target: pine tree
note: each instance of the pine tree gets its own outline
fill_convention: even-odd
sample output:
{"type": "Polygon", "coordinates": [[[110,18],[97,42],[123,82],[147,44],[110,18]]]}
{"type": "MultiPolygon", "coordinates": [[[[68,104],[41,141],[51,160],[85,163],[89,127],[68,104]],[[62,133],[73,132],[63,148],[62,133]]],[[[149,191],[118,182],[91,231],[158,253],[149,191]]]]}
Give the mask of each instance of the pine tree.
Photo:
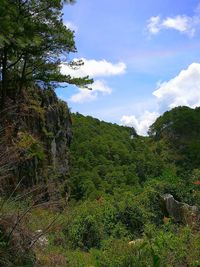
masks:
{"type": "Polygon", "coordinates": [[[74,39],[74,33],[64,25],[62,18],[62,10],[64,3],[72,3],[75,1],[49,0],[1,0],[0,9],[0,85],[2,99],[4,99],[10,87],[15,86],[15,90],[21,90],[22,87],[33,82],[39,84],[42,88],[51,87],[56,87],[61,83],[74,84],[81,87],[85,87],[93,82],[89,77],[79,78],[74,78],[69,75],[61,75],[60,68],[61,61],[73,68],[84,64],[80,61],[76,62],[69,62],[68,56],[70,52],[77,52],[74,39]]]}

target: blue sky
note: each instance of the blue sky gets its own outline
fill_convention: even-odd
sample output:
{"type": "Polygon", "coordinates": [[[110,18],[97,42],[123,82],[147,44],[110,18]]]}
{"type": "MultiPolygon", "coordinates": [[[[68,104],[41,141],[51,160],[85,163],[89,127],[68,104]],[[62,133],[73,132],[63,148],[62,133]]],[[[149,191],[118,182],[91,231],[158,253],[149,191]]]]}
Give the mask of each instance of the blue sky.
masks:
{"type": "Polygon", "coordinates": [[[63,64],[61,68],[62,72],[74,76],[83,76],[89,74],[95,81],[92,91],[85,91],[72,86],[57,90],[58,96],[67,101],[73,112],[78,112],[95,117],[103,120],[135,127],[139,134],[146,134],[148,128],[156,118],[166,110],[179,105],[187,105],[193,107],[200,105],[200,1],[192,0],[125,0],[121,1],[91,0],[77,0],[76,5],[66,5],[63,12],[65,25],[75,31],[75,39],[78,52],[70,55],[70,59],[83,58],[85,66],[77,71],[73,71],[63,64]]]}

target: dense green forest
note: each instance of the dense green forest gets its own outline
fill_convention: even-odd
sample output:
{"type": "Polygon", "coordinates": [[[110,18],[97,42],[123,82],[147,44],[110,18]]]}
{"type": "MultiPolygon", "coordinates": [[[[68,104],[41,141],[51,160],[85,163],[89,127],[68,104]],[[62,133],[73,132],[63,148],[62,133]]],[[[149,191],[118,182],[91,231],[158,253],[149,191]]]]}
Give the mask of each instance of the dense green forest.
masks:
{"type": "MultiPolygon", "coordinates": [[[[25,261],[24,266],[33,266],[36,257],[39,266],[113,266],[125,267],[132,266],[199,266],[200,248],[199,220],[186,210],[183,214],[186,220],[176,222],[176,218],[167,214],[163,208],[161,199],[163,194],[171,194],[178,202],[200,206],[200,189],[198,181],[200,180],[200,167],[194,159],[199,155],[196,149],[198,145],[199,127],[195,127],[200,122],[199,109],[192,109],[185,107],[179,107],[165,113],[150,127],[150,137],[138,136],[134,129],[100,121],[91,117],[86,117],[80,114],[72,114],[73,138],[70,149],[70,173],[68,177],[62,184],[62,188],[67,187],[70,192],[68,204],[60,214],[57,209],[38,207],[33,209],[23,223],[23,227],[29,231],[34,232],[48,225],[58,216],[57,220],[44,235],[48,242],[45,246],[36,245],[33,256],[29,255],[29,263],[21,256],[25,261]],[[187,127],[182,128],[182,124],[187,125],[194,120],[194,126],[188,131],[187,127]]],[[[15,209],[22,211],[27,202],[15,202],[8,200],[3,210],[10,213],[15,209]]],[[[1,242],[2,249],[5,243],[1,242]]]]}
{"type": "MultiPolygon", "coordinates": [[[[62,230],[60,238],[60,252],[65,248],[64,254],[69,266],[123,266],[200,266],[199,244],[200,246],[199,223],[193,219],[189,222],[175,222],[175,218],[166,215],[162,207],[161,195],[168,193],[173,195],[176,200],[190,204],[200,206],[200,189],[197,182],[200,178],[199,162],[195,160],[198,156],[197,151],[198,143],[200,116],[198,116],[199,109],[194,110],[186,107],[179,107],[165,113],[150,127],[150,137],[142,137],[137,135],[134,129],[100,121],[91,117],[86,117],[80,114],[72,114],[73,134],[73,141],[71,147],[71,166],[69,184],[71,191],[69,206],[62,216],[62,230]],[[190,125],[189,130],[186,125],[190,125]]],[[[52,251],[56,250],[58,236],[52,232],[52,251]]]]}
{"type": "Polygon", "coordinates": [[[74,33],[64,25],[62,15],[63,5],[73,3],[74,1],[1,0],[0,7],[0,184],[0,267],[38,267],[42,266],[53,267],[150,267],[187,266],[196,267],[200,266],[200,234],[199,230],[200,212],[200,108],[178,107],[166,112],[155,121],[149,130],[149,136],[139,136],[133,128],[121,126],[78,114],[70,114],[70,110],[66,103],[57,98],[54,89],[67,84],[73,84],[86,89],[94,81],[88,77],[76,78],[61,74],[60,69],[61,61],[73,69],[82,66],[82,61],[69,61],[69,53],[76,52],[74,33]]]}
{"type": "MultiPolygon", "coordinates": [[[[50,261],[61,262],[59,266],[75,266],[123,266],[199,266],[200,248],[199,221],[185,210],[183,215],[188,219],[176,223],[176,218],[166,213],[163,209],[161,195],[171,193],[178,202],[200,206],[200,189],[199,185],[200,173],[198,162],[192,160],[198,156],[197,152],[199,128],[195,126],[200,122],[199,109],[192,109],[185,107],[179,107],[165,113],[150,127],[150,137],[142,137],[137,135],[134,129],[100,121],[91,117],[86,117],[80,114],[72,114],[73,136],[73,141],[71,145],[70,168],[70,177],[63,186],[70,188],[70,200],[67,207],[63,212],[48,236],[50,243],[42,252],[37,250],[37,256],[45,266],[52,266],[50,261]],[[181,125],[187,125],[194,120],[194,127],[190,127],[190,131],[181,125]]],[[[39,210],[31,215],[31,229],[38,229],[40,224],[51,220],[54,212],[39,210]],[[41,222],[37,222],[39,217],[41,222]]]]}
{"type": "Polygon", "coordinates": [[[71,148],[71,179],[72,197],[78,200],[88,198],[96,198],[105,194],[113,195],[118,192],[129,191],[140,188],[147,182],[155,178],[159,178],[165,180],[169,177],[175,176],[180,178],[183,183],[188,183],[188,186],[192,185],[190,178],[193,172],[197,172],[200,163],[199,158],[199,147],[200,143],[199,138],[200,121],[199,108],[193,109],[186,107],[178,107],[166,112],[160,117],[156,121],[150,128],[149,132],[150,136],[146,137],[138,136],[133,128],[125,127],[100,121],[91,117],[85,117],[80,114],[72,114],[73,128],[73,142],[71,148]]]}
{"type": "Polygon", "coordinates": [[[86,117],[80,114],[72,114],[73,130],[73,141],[71,147],[71,170],[69,183],[71,190],[71,203],[68,209],[69,215],[63,231],[63,242],[70,251],[66,254],[69,258],[70,266],[129,266],[185,266],[199,266],[199,245],[200,238],[198,230],[198,222],[193,221],[189,223],[175,223],[175,219],[167,215],[162,208],[161,195],[168,193],[173,195],[176,200],[190,204],[200,205],[200,190],[197,182],[200,178],[199,162],[193,159],[198,159],[199,131],[200,127],[198,126],[200,122],[199,109],[194,110],[187,107],[179,107],[165,113],[150,127],[150,137],[142,137],[137,135],[134,129],[100,121],[91,117],[86,117]]]}

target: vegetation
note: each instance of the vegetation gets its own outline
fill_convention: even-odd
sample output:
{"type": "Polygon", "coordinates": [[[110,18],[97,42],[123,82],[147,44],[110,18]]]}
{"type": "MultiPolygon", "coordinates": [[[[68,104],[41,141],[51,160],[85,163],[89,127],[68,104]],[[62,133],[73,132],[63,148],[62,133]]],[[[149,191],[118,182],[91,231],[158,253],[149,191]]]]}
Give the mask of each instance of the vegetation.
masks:
{"type": "Polygon", "coordinates": [[[148,177],[158,177],[164,170],[166,171],[170,166],[163,156],[162,159],[157,151],[157,147],[152,140],[146,137],[135,137],[132,141],[131,137],[132,129],[127,127],[122,127],[108,123],[102,122],[91,117],[85,117],[80,114],[75,115],[72,115],[74,139],[71,148],[71,184],[73,197],[77,200],[84,198],[92,197],[95,198],[104,194],[114,194],[114,192],[139,190],[137,189],[146,181],[148,177]]]}
{"type": "Polygon", "coordinates": [[[87,77],[75,79],[60,72],[60,65],[63,61],[73,68],[80,67],[82,61],[70,62],[68,56],[70,52],[76,52],[73,32],[64,26],[62,19],[62,8],[64,3],[71,3],[75,1],[1,0],[0,9],[0,101],[0,231],[0,265],[4,267],[11,266],[24,267],[38,266],[87,267],[91,266],[104,267],[188,266],[195,267],[200,266],[200,243],[199,218],[195,218],[195,212],[200,210],[200,108],[179,107],[165,113],[150,127],[149,137],[138,136],[134,129],[100,121],[91,117],[86,117],[78,113],[71,116],[68,108],[65,103],[57,99],[52,89],[61,83],[74,84],[84,88],[93,81],[87,77]],[[172,194],[176,200],[192,205],[191,219],[187,224],[182,221],[177,222],[163,207],[162,194],[172,194]],[[71,123],[73,127],[73,141],[71,145],[71,155],[69,159],[69,146],[71,142],[71,123]],[[60,190],[64,199],[60,199],[60,190]],[[70,160],[70,176],[68,165],[70,160]]]}
{"type": "Polygon", "coordinates": [[[80,78],[75,78],[61,74],[60,69],[61,61],[73,68],[83,65],[81,61],[69,62],[68,55],[71,52],[76,52],[74,37],[74,33],[63,24],[62,15],[62,9],[64,2],[73,3],[73,1],[52,1],[16,0],[13,1],[1,0],[0,11],[1,16],[0,21],[1,25],[0,34],[0,68],[1,72],[0,79],[0,91],[3,104],[6,95],[10,94],[15,95],[26,86],[35,83],[43,87],[54,87],[61,83],[66,83],[75,84],[83,87],[92,82],[88,77],[80,78]],[[15,91],[12,90],[15,83],[15,91]]]}
{"type": "Polygon", "coordinates": [[[157,119],[155,123],[150,127],[149,133],[157,140],[164,140],[165,142],[172,152],[172,156],[175,163],[179,166],[185,170],[191,170],[199,167],[200,157],[199,159],[200,140],[199,142],[200,130],[200,108],[192,109],[188,107],[177,107],[170,111],[165,112],[161,117],[157,119]]]}
{"type": "MultiPolygon", "coordinates": [[[[58,229],[50,232],[49,237],[50,243],[46,249],[36,252],[41,262],[47,266],[51,266],[50,259],[61,266],[99,266],[112,267],[119,266],[123,267],[134,266],[199,266],[200,253],[199,255],[200,237],[198,221],[188,225],[174,223],[173,218],[166,218],[161,206],[160,194],[171,193],[177,200],[192,204],[200,205],[200,187],[194,182],[199,180],[199,166],[195,165],[190,170],[186,167],[177,163],[174,151],[164,136],[159,138],[155,137],[141,137],[136,135],[134,139],[129,138],[133,129],[99,121],[91,117],[85,117],[80,114],[73,114],[72,117],[74,134],[71,149],[71,175],[70,179],[71,193],[71,199],[68,206],[63,213],[57,225],[58,229]]],[[[180,117],[184,107],[176,110],[180,117]]],[[[36,221],[44,215],[37,213],[36,221]]],[[[196,117],[196,110],[190,110],[196,117]]],[[[155,125],[164,118],[160,117],[155,125]]],[[[176,153],[181,153],[178,149],[176,153]]]]}
{"type": "MultiPolygon", "coordinates": [[[[85,117],[80,114],[73,114],[72,119],[74,136],[71,148],[71,173],[67,185],[71,190],[70,202],[60,215],[56,209],[46,209],[35,206],[25,217],[23,225],[23,231],[35,233],[41,228],[48,240],[48,245],[41,247],[40,243],[36,243],[34,250],[35,256],[28,254],[33,264],[37,261],[41,266],[101,266],[110,267],[119,266],[123,267],[134,266],[199,266],[200,235],[198,222],[194,222],[190,225],[178,224],[174,222],[172,218],[165,217],[161,204],[160,196],[165,193],[171,193],[177,200],[192,204],[200,205],[200,188],[198,184],[200,177],[200,168],[197,164],[186,166],[176,161],[178,153],[182,153],[177,146],[175,151],[164,132],[159,138],[155,135],[148,137],[141,137],[136,135],[131,139],[132,129],[100,121],[91,117],[85,117]],[[45,230],[49,224],[48,234],[45,230]],[[51,222],[56,218],[52,226],[51,222]]],[[[27,156],[41,154],[40,145],[35,138],[24,132],[19,138],[18,147],[26,149],[27,156]]],[[[16,214],[16,206],[16,201],[12,198],[4,207],[4,211],[9,214],[16,214]]],[[[26,266],[26,259],[19,253],[19,260],[15,262],[15,266],[26,266]]],[[[18,202],[18,208],[23,213],[24,207],[30,204],[28,199],[24,202],[18,202]]],[[[182,118],[181,113],[186,109],[181,107],[176,110],[177,117],[182,118]]],[[[3,254],[6,238],[2,237],[1,244],[3,254]]],[[[160,120],[164,120],[165,114],[155,122],[151,129],[156,126],[160,120]]],[[[188,109],[192,115],[196,116],[196,110],[188,109]]],[[[174,113],[174,109],[166,114],[174,113]]],[[[173,130],[175,137],[177,131],[173,130]]],[[[195,129],[191,129],[194,135],[195,129]]],[[[172,131],[169,126],[168,132],[172,131]]],[[[180,143],[182,137],[180,132],[180,143]]]]}

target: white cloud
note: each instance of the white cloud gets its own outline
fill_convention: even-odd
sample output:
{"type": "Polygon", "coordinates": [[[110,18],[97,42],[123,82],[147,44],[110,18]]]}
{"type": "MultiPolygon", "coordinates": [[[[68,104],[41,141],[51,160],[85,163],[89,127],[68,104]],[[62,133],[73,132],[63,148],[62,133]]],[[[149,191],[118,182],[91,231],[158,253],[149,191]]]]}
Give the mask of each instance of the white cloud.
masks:
{"type": "Polygon", "coordinates": [[[200,64],[198,63],[192,63],[186,70],[182,70],[176,77],[166,82],[160,84],[159,88],[153,92],[153,95],[158,99],[160,106],[164,107],[171,108],[182,105],[185,105],[193,108],[197,106],[200,106],[200,64]]]}
{"type": "Polygon", "coordinates": [[[112,89],[106,85],[106,83],[102,81],[98,80],[96,80],[90,87],[93,89],[91,90],[95,92],[96,91],[100,92],[104,95],[110,94],[112,93],[112,89]]]}
{"type": "Polygon", "coordinates": [[[142,135],[146,135],[150,125],[151,125],[162,112],[178,106],[188,106],[192,108],[199,107],[200,105],[200,63],[193,63],[186,69],[181,71],[177,76],[170,80],[162,83],[159,81],[157,84],[157,89],[153,92],[153,96],[154,96],[157,103],[153,109],[157,111],[151,112],[147,110],[142,113],[140,110],[139,116],[132,115],[128,116],[123,116],[121,119],[122,124],[133,127],[137,130],[138,134],[142,135]]]}
{"type": "MultiPolygon", "coordinates": [[[[99,61],[92,59],[88,60],[84,58],[81,59],[84,63],[84,65],[75,70],[71,68],[66,64],[62,63],[61,66],[61,73],[66,75],[70,75],[73,77],[83,77],[88,75],[93,78],[95,77],[99,77],[112,76],[117,75],[124,74],[126,70],[126,66],[125,63],[121,62],[114,64],[105,60],[99,60],[99,61]]],[[[76,58],[75,61],[77,60],[76,58]]]]}
{"type": "Polygon", "coordinates": [[[177,16],[173,18],[171,17],[166,18],[161,25],[166,28],[170,28],[178,31],[182,33],[185,33],[191,36],[193,36],[195,33],[195,23],[194,19],[187,16],[177,16]]]}
{"type": "Polygon", "coordinates": [[[148,20],[147,29],[151,34],[158,34],[161,30],[172,29],[180,32],[186,34],[191,37],[195,34],[197,26],[200,24],[200,20],[199,16],[195,15],[196,16],[191,17],[184,15],[179,15],[172,17],[168,17],[162,20],[160,16],[154,16],[152,17],[148,20]]]}
{"type": "MultiPolygon", "coordinates": [[[[88,74],[90,78],[100,77],[104,77],[118,75],[125,73],[126,67],[126,66],[123,62],[119,62],[115,64],[112,63],[105,60],[102,60],[98,61],[93,59],[89,60],[88,60],[84,58],[81,59],[84,63],[85,64],[75,69],[70,68],[67,64],[63,63],[61,65],[61,73],[65,75],[69,75],[73,77],[81,77],[88,76],[88,74]]],[[[95,82],[89,87],[93,90],[82,89],[80,88],[78,92],[70,97],[69,101],[76,103],[80,103],[89,102],[96,100],[98,96],[103,95],[107,95],[112,93],[112,89],[108,86],[106,85],[105,81],[99,80],[95,80],[95,82]]],[[[74,59],[74,61],[80,61],[78,59],[74,59]]]]}
{"type": "Polygon", "coordinates": [[[77,24],[76,26],[73,22],[69,21],[65,21],[64,24],[66,27],[75,32],[79,31],[78,30],[77,24]]]}
{"type": "Polygon", "coordinates": [[[159,16],[154,16],[150,18],[148,22],[147,28],[150,33],[153,34],[157,34],[161,29],[161,20],[159,16]]]}
{"type": "Polygon", "coordinates": [[[79,92],[75,94],[70,97],[69,101],[76,103],[79,103],[90,102],[96,99],[97,98],[97,94],[90,90],[84,89],[79,89],[79,92]]]}
{"type": "Polygon", "coordinates": [[[148,132],[149,127],[156,119],[159,115],[159,113],[155,112],[153,112],[145,111],[141,116],[137,117],[135,115],[127,116],[126,115],[122,116],[121,120],[120,120],[122,124],[127,126],[134,127],[139,135],[147,135],[147,130],[148,132]]]}
{"type": "Polygon", "coordinates": [[[96,100],[99,95],[108,95],[112,93],[112,89],[106,85],[107,84],[103,81],[97,80],[90,86],[92,89],[93,90],[82,89],[80,88],[78,92],[70,97],[69,101],[76,103],[81,103],[90,102],[96,100]]]}

